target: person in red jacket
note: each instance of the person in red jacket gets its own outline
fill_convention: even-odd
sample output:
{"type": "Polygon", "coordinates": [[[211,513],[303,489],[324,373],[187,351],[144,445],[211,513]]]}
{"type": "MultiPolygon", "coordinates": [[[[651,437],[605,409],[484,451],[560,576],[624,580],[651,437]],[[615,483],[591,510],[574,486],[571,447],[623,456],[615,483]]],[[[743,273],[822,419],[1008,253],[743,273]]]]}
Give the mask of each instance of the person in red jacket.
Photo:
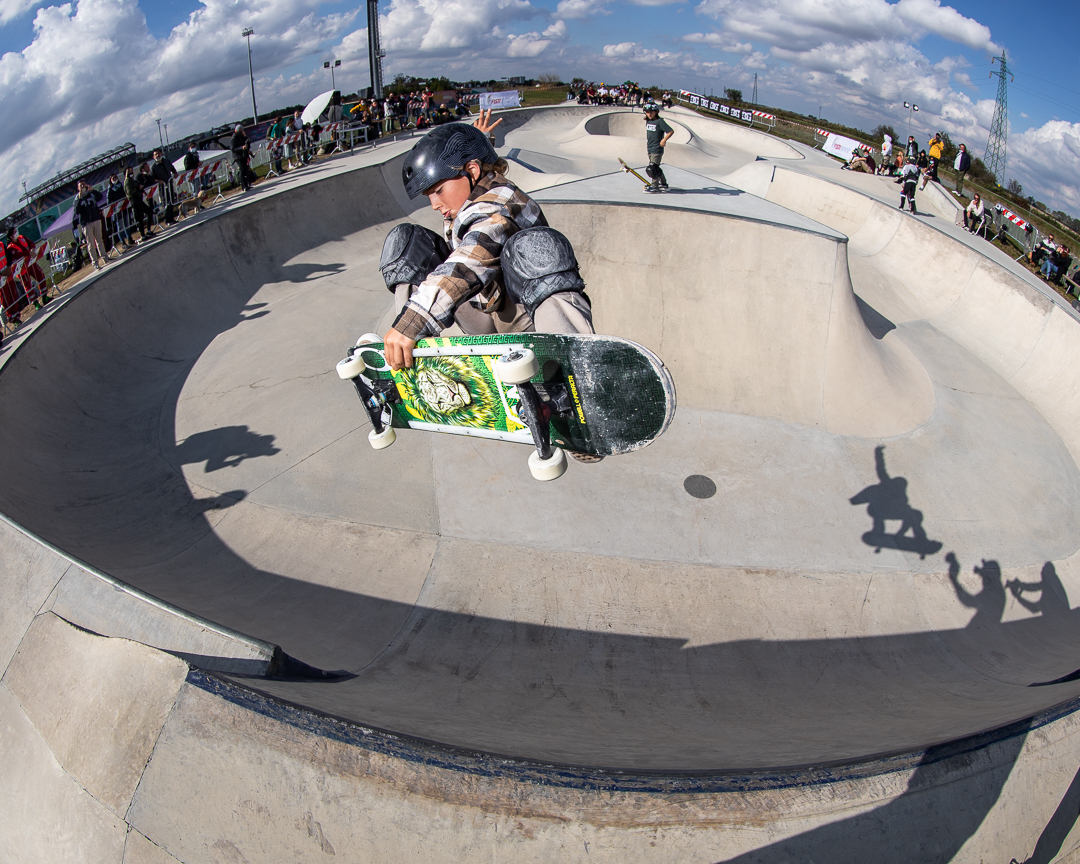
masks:
{"type": "Polygon", "coordinates": [[[13,260],[6,244],[0,239],[0,294],[0,302],[2,302],[4,319],[9,323],[18,323],[18,312],[27,305],[26,298],[21,286],[13,275],[14,268],[18,261],[13,260]]]}
{"type": "Polygon", "coordinates": [[[21,276],[22,286],[27,299],[34,302],[36,308],[41,308],[43,299],[48,302],[47,284],[44,273],[34,259],[35,246],[25,236],[18,232],[15,224],[9,224],[6,240],[9,260],[14,268],[21,261],[25,262],[21,276]]]}

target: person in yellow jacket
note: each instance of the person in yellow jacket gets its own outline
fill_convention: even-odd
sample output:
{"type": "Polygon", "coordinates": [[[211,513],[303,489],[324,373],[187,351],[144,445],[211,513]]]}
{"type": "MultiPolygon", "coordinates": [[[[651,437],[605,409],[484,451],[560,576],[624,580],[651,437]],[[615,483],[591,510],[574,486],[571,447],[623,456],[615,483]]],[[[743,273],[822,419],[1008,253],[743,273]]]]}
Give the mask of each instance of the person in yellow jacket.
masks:
{"type": "Polygon", "coordinates": [[[945,144],[941,133],[937,132],[929,142],[928,147],[928,154],[930,161],[929,178],[935,182],[939,182],[937,173],[938,165],[943,153],[945,144]]]}

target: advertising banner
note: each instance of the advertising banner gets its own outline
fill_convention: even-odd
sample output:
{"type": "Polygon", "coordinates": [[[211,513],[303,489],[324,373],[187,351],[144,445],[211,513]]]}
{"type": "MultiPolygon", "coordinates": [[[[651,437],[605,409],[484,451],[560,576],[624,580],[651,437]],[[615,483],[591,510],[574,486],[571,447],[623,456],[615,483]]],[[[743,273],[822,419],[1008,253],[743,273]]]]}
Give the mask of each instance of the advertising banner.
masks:
{"type": "Polygon", "coordinates": [[[521,101],[520,92],[515,90],[513,91],[506,91],[480,94],[479,106],[481,110],[496,110],[516,107],[520,107],[521,101]]]}
{"type": "Polygon", "coordinates": [[[848,162],[851,157],[854,150],[864,151],[868,149],[865,145],[853,139],[830,132],[825,142],[823,148],[824,152],[848,162]]]}

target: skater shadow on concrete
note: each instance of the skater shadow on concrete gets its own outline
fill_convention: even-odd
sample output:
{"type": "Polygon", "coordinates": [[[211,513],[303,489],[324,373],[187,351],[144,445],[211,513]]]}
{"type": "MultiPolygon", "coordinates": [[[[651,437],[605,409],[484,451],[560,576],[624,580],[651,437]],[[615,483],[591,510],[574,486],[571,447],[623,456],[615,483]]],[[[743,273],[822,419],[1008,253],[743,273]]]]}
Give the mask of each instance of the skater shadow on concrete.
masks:
{"type": "Polygon", "coordinates": [[[180,465],[205,462],[204,474],[237,466],[247,459],[274,455],[281,451],[274,445],[275,435],[261,435],[251,431],[247,425],[223,427],[193,434],[175,446],[175,454],[180,465]]]}
{"type": "Polygon", "coordinates": [[[886,469],[883,445],[875,448],[875,463],[879,483],[865,488],[848,500],[853,505],[867,504],[867,513],[873,521],[872,529],[862,535],[862,541],[879,553],[882,547],[917,553],[922,559],[941,550],[943,544],[928,538],[922,526],[923,513],[910,506],[907,494],[907,479],[902,477],[890,477],[886,469]],[[894,534],[886,533],[886,521],[898,521],[902,524],[894,534]]]}
{"type": "Polygon", "coordinates": [[[1075,825],[1080,814],[1080,770],[1078,770],[1055,811],[1042,832],[1031,855],[1021,862],[1014,858],[1009,864],[1049,864],[1058,856],[1067,837],[1075,825]]]}
{"type": "Polygon", "coordinates": [[[968,625],[968,629],[999,628],[1006,603],[1005,587],[1003,586],[1000,566],[997,561],[983,559],[981,565],[973,568],[974,572],[981,577],[982,587],[978,592],[970,592],[959,582],[960,566],[955,554],[951,552],[945,556],[949,566],[948,574],[959,601],[965,606],[977,610],[968,625]]]}
{"type": "MultiPolygon", "coordinates": [[[[1071,608],[1067,593],[1052,562],[1046,562],[1041,571],[1041,580],[1036,583],[1028,583],[1018,579],[1007,580],[1005,587],[1022,606],[1033,614],[1039,614],[1044,621],[1071,626],[1076,614],[1071,608]],[[1029,599],[1029,595],[1036,593],[1039,595],[1037,600],[1029,599]]],[[[1049,681],[1031,683],[1031,687],[1051,686],[1080,680],[1080,668],[1066,675],[1049,681]]]]}
{"type": "Polygon", "coordinates": [[[1047,561],[1042,567],[1040,582],[1028,583],[1018,579],[1012,579],[1005,582],[1005,587],[1022,606],[1033,614],[1040,614],[1045,619],[1059,619],[1065,616],[1071,617],[1071,610],[1067,593],[1052,562],[1047,561]],[[1040,596],[1036,600],[1028,599],[1027,595],[1036,593],[1040,596]]]}

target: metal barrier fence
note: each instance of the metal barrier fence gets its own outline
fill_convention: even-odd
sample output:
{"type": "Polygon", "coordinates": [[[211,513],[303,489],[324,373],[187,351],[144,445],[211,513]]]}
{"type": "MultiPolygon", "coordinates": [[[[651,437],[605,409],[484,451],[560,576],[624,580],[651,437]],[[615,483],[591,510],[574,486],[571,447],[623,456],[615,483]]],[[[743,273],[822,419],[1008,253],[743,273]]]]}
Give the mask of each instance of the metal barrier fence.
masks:
{"type": "MultiPolygon", "coordinates": [[[[196,211],[203,209],[202,196],[210,191],[216,192],[211,204],[225,200],[222,188],[237,181],[237,167],[231,152],[222,150],[220,157],[187,171],[180,172],[168,182],[159,181],[142,189],[142,203],[147,207],[148,227],[162,229],[184,215],[189,207],[196,211]]],[[[22,323],[15,315],[29,304],[49,300],[50,283],[55,288],[57,276],[73,263],[67,247],[54,237],[37,245],[31,254],[13,267],[9,278],[0,273],[0,329],[9,333],[22,323]],[[44,264],[50,270],[47,277],[41,268],[44,264]]],[[[317,139],[309,134],[297,132],[280,139],[268,140],[253,153],[249,163],[251,169],[268,165],[267,179],[278,175],[272,163],[278,158],[285,159],[284,147],[288,144],[289,154],[297,160],[297,168],[312,163],[316,151],[322,146],[328,155],[354,152],[365,144],[376,148],[383,139],[373,138],[373,129],[366,124],[339,122],[323,127],[317,139]]],[[[127,197],[101,206],[107,245],[119,249],[120,242],[131,243],[132,233],[136,228],[135,209],[127,197]]],[[[392,140],[416,137],[429,131],[412,129],[393,134],[392,140]]]]}
{"type": "Polygon", "coordinates": [[[991,211],[991,219],[986,221],[991,222],[997,236],[1006,238],[1021,251],[1016,260],[1030,254],[1041,238],[1036,227],[1000,204],[995,204],[991,211]]]}

